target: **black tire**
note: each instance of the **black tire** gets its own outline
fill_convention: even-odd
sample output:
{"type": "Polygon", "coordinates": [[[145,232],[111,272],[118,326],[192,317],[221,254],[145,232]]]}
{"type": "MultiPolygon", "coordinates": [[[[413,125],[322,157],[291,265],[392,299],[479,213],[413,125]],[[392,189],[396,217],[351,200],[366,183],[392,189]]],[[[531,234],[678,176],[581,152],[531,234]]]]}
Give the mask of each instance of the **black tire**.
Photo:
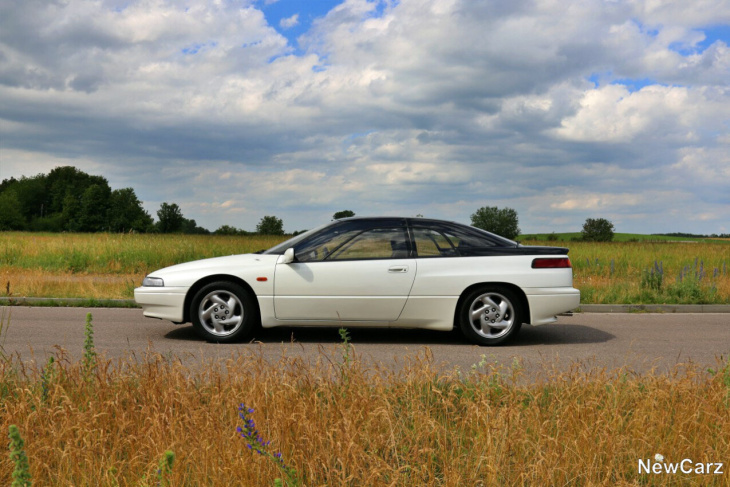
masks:
{"type": "Polygon", "coordinates": [[[196,293],[191,302],[190,315],[194,328],[201,337],[210,342],[225,343],[239,341],[248,337],[259,323],[257,308],[254,301],[254,297],[244,288],[236,283],[225,281],[221,281],[207,284],[196,293]]]}
{"type": "Polygon", "coordinates": [[[458,313],[459,323],[462,332],[469,341],[484,346],[490,346],[502,344],[513,338],[518,334],[524,318],[524,314],[521,302],[518,295],[510,289],[498,286],[483,286],[472,291],[466,296],[461,305],[458,313]]]}

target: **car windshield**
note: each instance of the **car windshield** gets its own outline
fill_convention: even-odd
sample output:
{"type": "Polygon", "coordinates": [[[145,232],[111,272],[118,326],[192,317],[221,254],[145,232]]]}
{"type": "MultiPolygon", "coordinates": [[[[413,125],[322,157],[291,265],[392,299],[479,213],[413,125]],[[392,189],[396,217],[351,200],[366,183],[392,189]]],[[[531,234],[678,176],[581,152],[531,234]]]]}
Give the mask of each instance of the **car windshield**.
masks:
{"type": "Polygon", "coordinates": [[[298,243],[325,228],[333,224],[335,222],[329,222],[313,229],[293,237],[261,253],[266,254],[283,254],[288,248],[296,246],[298,243]]]}

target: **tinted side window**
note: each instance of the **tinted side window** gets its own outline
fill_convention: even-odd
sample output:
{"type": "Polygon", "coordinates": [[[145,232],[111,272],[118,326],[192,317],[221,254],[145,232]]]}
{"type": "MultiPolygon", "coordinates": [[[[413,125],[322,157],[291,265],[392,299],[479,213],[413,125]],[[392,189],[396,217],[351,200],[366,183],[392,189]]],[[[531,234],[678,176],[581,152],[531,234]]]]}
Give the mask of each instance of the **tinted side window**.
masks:
{"type": "Polygon", "coordinates": [[[322,261],[328,258],[331,253],[362,232],[362,230],[350,228],[335,227],[329,231],[319,235],[315,238],[303,243],[301,246],[295,248],[295,253],[297,261],[302,262],[311,262],[322,261]]]}
{"type": "Polygon", "coordinates": [[[450,228],[444,232],[446,236],[460,253],[463,250],[469,249],[491,247],[495,246],[495,242],[488,239],[455,229],[450,228]]]}
{"type": "Polygon", "coordinates": [[[407,258],[409,255],[405,231],[403,228],[378,228],[365,231],[358,234],[343,243],[336,249],[331,251],[326,260],[345,260],[378,259],[407,258]]]}
{"type": "Polygon", "coordinates": [[[442,233],[432,229],[420,228],[413,228],[413,235],[416,247],[416,253],[418,257],[432,257],[455,256],[456,252],[450,239],[442,233]]]}
{"type": "Polygon", "coordinates": [[[431,222],[412,229],[419,257],[435,256],[436,251],[442,256],[455,256],[486,255],[490,248],[505,246],[498,238],[469,227],[445,223],[431,222]],[[453,250],[449,251],[446,242],[451,246],[453,250]]]}
{"type": "Polygon", "coordinates": [[[312,262],[334,260],[329,257],[337,253],[343,253],[338,259],[364,258],[378,258],[383,254],[388,254],[387,258],[401,257],[405,251],[407,257],[409,247],[405,234],[405,223],[404,219],[392,218],[394,219],[362,220],[356,220],[333,223],[316,232],[310,234],[304,239],[294,245],[296,260],[300,262],[312,262]],[[349,255],[344,253],[345,249],[352,245],[359,235],[371,232],[377,233],[387,231],[395,235],[387,240],[385,250],[375,254],[379,257],[357,257],[357,251],[366,256],[365,249],[353,249],[349,255]],[[389,241],[393,239],[393,247],[389,241]]]}

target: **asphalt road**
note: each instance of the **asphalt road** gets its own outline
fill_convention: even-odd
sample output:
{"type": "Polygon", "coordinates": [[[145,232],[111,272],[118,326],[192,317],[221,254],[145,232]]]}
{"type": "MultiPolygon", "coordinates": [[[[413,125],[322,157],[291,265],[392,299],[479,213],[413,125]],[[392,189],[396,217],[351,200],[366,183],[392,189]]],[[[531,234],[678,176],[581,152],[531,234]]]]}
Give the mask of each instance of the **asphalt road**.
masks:
{"type": "MultiPolygon", "coordinates": [[[[540,327],[524,326],[515,341],[500,347],[479,347],[468,343],[457,333],[388,329],[351,329],[352,343],[362,359],[398,369],[406,358],[429,349],[435,366],[449,369],[455,366],[467,371],[485,356],[489,362],[511,366],[515,357],[520,359],[528,375],[537,377],[550,367],[609,368],[625,367],[640,373],[653,369],[661,373],[673,370],[677,365],[692,363],[702,366],[715,366],[717,357],[730,355],[730,315],[718,313],[689,314],[609,313],[601,314],[582,313],[560,318],[557,323],[540,327]]],[[[148,350],[165,354],[172,354],[191,364],[203,364],[211,359],[226,358],[240,354],[262,354],[266,360],[276,361],[283,355],[315,361],[322,353],[336,359],[341,356],[341,341],[337,328],[286,328],[263,330],[252,343],[210,344],[199,339],[190,325],[176,326],[169,322],[144,318],[140,309],[1,307],[5,325],[0,341],[6,355],[16,354],[23,360],[44,360],[60,346],[74,358],[82,357],[86,312],[93,314],[95,348],[109,358],[125,357],[132,353],[138,356],[148,350]]]]}

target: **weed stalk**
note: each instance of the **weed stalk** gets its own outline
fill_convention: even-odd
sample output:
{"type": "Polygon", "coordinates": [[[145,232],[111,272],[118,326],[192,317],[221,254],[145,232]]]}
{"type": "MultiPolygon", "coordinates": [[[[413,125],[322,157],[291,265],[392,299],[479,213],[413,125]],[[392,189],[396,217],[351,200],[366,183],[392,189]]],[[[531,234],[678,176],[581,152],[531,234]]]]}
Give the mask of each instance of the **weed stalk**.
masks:
{"type": "Polygon", "coordinates": [[[175,457],[174,451],[166,450],[158,465],[157,476],[157,485],[161,487],[166,487],[171,485],[169,481],[169,477],[172,473],[172,468],[174,463],[175,457]]]}
{"type": "Polygon", "coordinates": [[[86,316],[85,331],[84,352],[83,363],[85,375],[88,379],[96,366],[96,358],[97,354],[94,347],[93,330],[92,315],[89,311],[86,316]]]}
{"type": "Polygon", "coordinates": [[[9,430],[10,446],[9,444],[10,454],[10,458],[15,466],[12,476],[13,480],[12,487],[28,487],[32,485],[28,459],[24,449],[24,442],[16,425],[10,425],[9,430]]]}
{"type": "Polygon", "coordinates": [[[296,470],[285,463],[281,452],[273,452],[269,447],[271,441],[265,441],[260,433],[257,429],[256,425],[251,415],[255,412],[253,408],[249,408],[242,403],[239,405],[239,416],[244,423],[243,427],[237,427],[237,431],[246,442],[248,449],[272,461],[284,475],[284,479],[278,478],[274,480],[274,486],[280,486],[284,485],[291,486],[298,486],[300,483],[296,470]]]}

